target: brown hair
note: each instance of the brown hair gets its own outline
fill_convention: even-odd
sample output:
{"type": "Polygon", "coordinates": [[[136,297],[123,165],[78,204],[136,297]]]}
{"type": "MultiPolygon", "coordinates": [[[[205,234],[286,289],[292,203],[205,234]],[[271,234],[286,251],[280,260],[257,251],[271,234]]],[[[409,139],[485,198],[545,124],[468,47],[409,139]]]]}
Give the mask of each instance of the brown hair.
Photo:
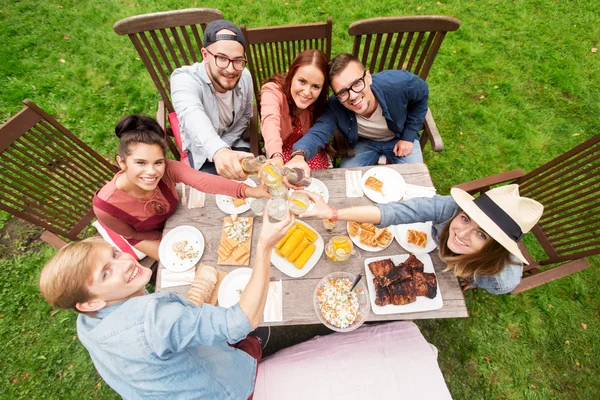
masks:
{"type": "Polygon", "coordinates": [[[459,213],[463,211],[459,208],[457,212],[441,231],[439,241],[439,253],[442,260],[447,263],[446,271],[453,270],[456,276],[463,278],[476,277],[481,275],[488,276],[496,275],[503,270],[510,257],[510,252],[498,242],[492,238],[484,246],[480,251],[474,254],[464,255],[460,255],[453,252],[448,248],[449,230],[451,222],[459,213]]]}
{"type": "Polygon", "coordinates": [[[357,63],[365,69],[364,65],[360,61],[360,60],[349,53],[341,53],[332,59],[329,64],[329,80],[331,81],[335,76],[339,74],[352,62],[357,63]]]}
{"type": "Polygon", "coordinates": [[[91,238],[80,241],[69,243],[58,251],[56,255],[45,264],[40,276],[39,285],[42,296],[46,299],[49,304],[56,308],[65,309],[71,309],[77,312],[81,312],[75,305],[92,299],[88,287],[92,282],[92,276],[96,266],[95,259],[96,252],[101,245],[108,245],[105,241],[99,238],[91,238]]]}
{"type": "Polygon", "coordinates": [[[287,100],[292,120],[294,120],[297,107],[291,95],[291,87],[294,76],[299,68],[308,65],[315,65],[323,75],[324,81],[320,94],[313,104],[310,106],[312,111],[311,124],[314,124],[315,120],[324,112],[327,100],[327,92],[329,85],[329,80],[327,71],[328,65],[328,58],[326,54],[319,50],[309,49],[298,54],[290,66],[286,75],[276,75],[270,78],[267,82],[274,82],[279,86],[285,95],[287,100]]]}
{"type": "Polygon", "coordinates": [[[142,143],[150,145],[158,145],[166,157],[167,146],[165,138],[165,132],[155,119],[147,116],[131,114],[125,116],[119,121],[115,127],[115,135],[120,138],[118,153],[124,161],[131,152],[130,146],[138,143],[142,143]]]}

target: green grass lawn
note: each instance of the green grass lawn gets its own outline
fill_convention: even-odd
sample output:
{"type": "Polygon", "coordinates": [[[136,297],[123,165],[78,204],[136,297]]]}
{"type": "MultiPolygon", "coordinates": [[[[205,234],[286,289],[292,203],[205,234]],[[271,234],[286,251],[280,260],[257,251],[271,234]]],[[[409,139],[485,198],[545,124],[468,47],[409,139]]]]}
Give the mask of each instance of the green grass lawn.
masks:
{"type": "MultiPolygon", "coordinates": [[[[115,124],[124,113],[155,113],[158,94],[129,40],[111,31],[115,21],[132,15],[195,6],[220,8],[226,18],[252,27],[321,21],[333,16],[333,53],[351,50],[352,42],[345,32],[352,21],[376,16],[434,14],[454,16],[462,21],[461,29],[448,35],[428,79],[431,106],[447,149],[441,153],[423,152],[439,192],[446,195],[451,185],[518,167],[528,171],[599,132],[600,53],[591,52],[600,46],[600,17],[597,0],[435,1],[354,1],[274,0],[229,2],[224,0],[204,2],[161,0],[149,1],[68,1],[0,0],[0,122],[22,109],[21,99],[32,99],[99,152],[113,158],[117,142],[112,132],[115,124]]],[[[600,280],[600,261],[597,256],[588,270],[516,296],[494,296],[476,291],[466,292],[469,319],[417,321],[427,339],[438,347],[440,365],[454,399],[597,399],[600,370],[600,301],[597,293],[600,280]]],[[[75,315],[67,311],[53,312],[44,302],[37,289],[38,272],[54,251],[34,239],[38,233],[0,213],[0,336],[4,349],[0,354],[0,398],[119,398],[100,378],[76,336],[75,315]]],[[[311,332],[324,332],[318,326],[311,332]]]]}

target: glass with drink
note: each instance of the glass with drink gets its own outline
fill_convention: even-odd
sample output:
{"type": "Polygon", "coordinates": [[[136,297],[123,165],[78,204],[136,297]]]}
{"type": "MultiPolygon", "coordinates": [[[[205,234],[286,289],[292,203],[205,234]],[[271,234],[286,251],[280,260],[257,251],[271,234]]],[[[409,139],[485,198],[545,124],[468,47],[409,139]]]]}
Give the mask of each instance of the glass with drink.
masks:
{"type": "Polygon", "coordinates": [[[290,211],[295,214],[299,215],[305,212],[309,207],[311,202],[309,198],[306,194],[295,191],[289,197],[288,202],[290,211]]]}
{"type": "Polygon", "coordinates": [[[259,170],[259,176],[262,182],[268,186],[274,186],[279,185],[282,181],[283,177],[282,173],[281,168],[278,164],[273,161],[269,160],[262,165],[259,170]]]}
{"type": "Polygon", "coordinates": [[[283,220],[288,212],[288,206],[287,201],[282,198],[278,198],[270,201],[267,206],[267,214],[271,220],[279,221],[283,220]]]}
{"type": "Polygon", "coordinates": [[[336,226],[336,222],[329,220],[331,219],[326,218],[324,219],[323,220],[323,225],[327,232],[331,232],[335,227],[336,226]]]}
{"type": "Polygon", "coordinates": [[[293,168],[283,167],[283,174],[287,179],[290,184],[297,186],[303,186],[305,187],[310,185],[312,181],[310,177],[305,176],[304,171],[300,168],[293,168]]]}
{"type": "Polygon", "coordinates": [[[268,187],[268,190],[272,197],[273,198],[282,198],[286,200],[287,200],[288,196],[288,193],[289,189],[282,183],[279,184],[274,186],[272,186],[268,187]]]}
{"type": "Polygon", "coordinates": [[[240,162],[243,172],[248,175],[256,174],[260,168],[266,161],[266,157],[261,155],[256,157],[251,156],[243,158],[240,162]]]}
{"type": "Polygon", "coordinates": [[[353,244],[351,240],[348,236],[335,236],[326,244],[325,248],[325,252],[328,258],[332,260],[337,262],[341,262],[345,261],[349,259],[352,254],[360,258],[360,254],[353,250],[353,244]]]}
{"type": "Polygon", "coordinates": [[[252,200],[250,204],[250,208],[254,213],[257,216],[262,216],[264,212],[268,199],[264,198],[256,198],[252,200]]]}

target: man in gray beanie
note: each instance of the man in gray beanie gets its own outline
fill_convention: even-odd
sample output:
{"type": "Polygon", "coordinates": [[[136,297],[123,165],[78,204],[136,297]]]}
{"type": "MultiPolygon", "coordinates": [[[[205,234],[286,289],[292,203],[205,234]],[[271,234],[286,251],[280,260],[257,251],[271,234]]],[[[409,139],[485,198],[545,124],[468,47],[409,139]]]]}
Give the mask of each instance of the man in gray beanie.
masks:
{"type": "Polygon", "coordinates": [[[230,179],[244,180],[247,179],[240,166],[240,159],[249,155],[249,143],[242,138],[242,134],[247,128],[252,115],[252,108],[254,99],[251,75],[245,67],[247,62],[244,57],[245,41],[240,29],[228,20],[218,20],[210,23],[206,28],[204,34],[204,47],[201,51],[203,58],[202,62],[176,69],[171,76],[171,92],[173,104],[178,117],[183,149],[189,150],[188,157],[191,166],[202,171],[220,175],[230,179]]]}

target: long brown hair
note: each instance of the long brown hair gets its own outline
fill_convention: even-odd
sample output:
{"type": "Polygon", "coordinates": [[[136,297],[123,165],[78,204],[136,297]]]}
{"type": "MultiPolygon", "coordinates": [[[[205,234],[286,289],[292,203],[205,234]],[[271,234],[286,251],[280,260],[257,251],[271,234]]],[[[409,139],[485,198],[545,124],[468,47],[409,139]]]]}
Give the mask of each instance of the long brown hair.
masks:
{"type": "Polygon", "coordinates": [[[510,252],[498,242],[492,238],[484,246],[480,251],[474,254],[464,255],[457,254],[451,251],[448,246],[449,232],[451,222],[459,213],[463,211],[459,208],[457,212],[441,231],[439,241],[439,252],[440,258],[448,265],[444,271],[453,270],[456,276],[463,278],[476,277],[481,275],[486,276],[490,276],[495,275],[503,270],[510,258],[510,252]]]}
{"type": "Polygon", "coordinates": [[[286,75],[276,75],[270,78],[267,82],[275,82],[281,89],[286,97],[292,119],[293,121],[296,117],[295,114],[297,107],[291,95],[291,87],[294,76],[299,68],[308,65],[315,65],[323,75],[324,81],[321,91],[318,97],[310,107],[312,112],[311,125],[314,124],[315,120],[324,112],[327,100],[327,91],[329,86],[328,67],[328,57],[321,50],[309,49],[298,54],[290,66],[286,75]]]}

